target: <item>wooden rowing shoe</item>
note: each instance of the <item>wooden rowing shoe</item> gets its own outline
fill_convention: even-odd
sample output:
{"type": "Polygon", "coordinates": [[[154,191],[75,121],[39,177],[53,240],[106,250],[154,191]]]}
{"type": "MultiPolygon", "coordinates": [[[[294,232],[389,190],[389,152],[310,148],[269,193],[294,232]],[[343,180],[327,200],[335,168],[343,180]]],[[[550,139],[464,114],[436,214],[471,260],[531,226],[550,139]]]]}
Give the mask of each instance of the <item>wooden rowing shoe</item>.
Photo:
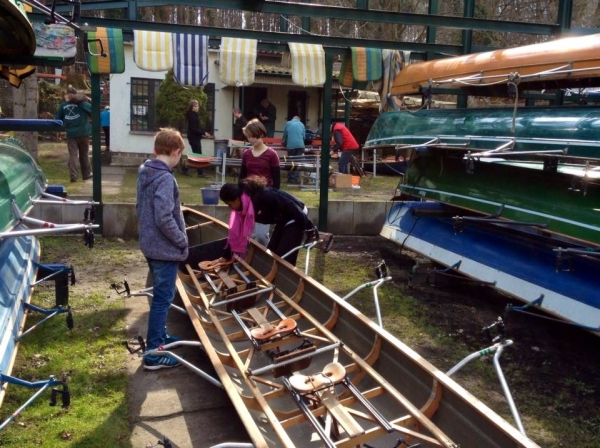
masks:
{"type": "MultiPolygon", "coordinates": [[[[416,353],[318,282],[252,240],[246,258],[234,257],[234,264],[219,270],[236,289],[229,293],[222,278],[212,272],[197,270],[198,263],[218,258],[229,232],[225,224],[207,215],[183,207],[190,247],[188,259],[180,264],[177,289],[201,343],[255,447],[335,447],[346,448],[364,446],[393,447],[402,439],[406,446],[449,447],[536,447],[534,443],[455,382],[416,353]]],[[[317,258],[328,256],[320,250],[310,254],[317,258]]]]}

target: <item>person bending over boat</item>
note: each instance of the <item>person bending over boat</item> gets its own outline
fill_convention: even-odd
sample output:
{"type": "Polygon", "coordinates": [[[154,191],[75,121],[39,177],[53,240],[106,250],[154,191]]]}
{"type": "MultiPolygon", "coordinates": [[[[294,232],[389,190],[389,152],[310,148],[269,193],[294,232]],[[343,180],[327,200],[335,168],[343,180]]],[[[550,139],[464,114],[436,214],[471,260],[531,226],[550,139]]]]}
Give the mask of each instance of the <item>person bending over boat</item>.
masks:
{"type": "Polygon", "coordinates": [[[349,164],[352,156],[355,155],[359,148],[359,145],[349,129],[342,123],[337,122],[333,124],[331,130],[335,143],[331,151],[336,154],[340,151],[340,155],[338,164],[339,166],[339,172],[343,174],[351,174],[349,164]]]}
{"type": "MultiPolygon", "coordinates": [[[[230,260],[234,253],[244,258],[248,242],[255,222],[269,225],[274,224],[273,232],[267,247],[274,253],[280,256],[301,245],[306,231],[314,229],[314,225],[307,215],[308,210],[302,202],[288,193],[274,188],[267,187],[266,178],[257,176],[251,176],[235,184],[224,184],[220,191],[220,199],[232,209],[229,224],[230,229],[222,261],[230,260]]],[[[292,265],[296,265],[298,250],[284,258],[292,265]]]]}

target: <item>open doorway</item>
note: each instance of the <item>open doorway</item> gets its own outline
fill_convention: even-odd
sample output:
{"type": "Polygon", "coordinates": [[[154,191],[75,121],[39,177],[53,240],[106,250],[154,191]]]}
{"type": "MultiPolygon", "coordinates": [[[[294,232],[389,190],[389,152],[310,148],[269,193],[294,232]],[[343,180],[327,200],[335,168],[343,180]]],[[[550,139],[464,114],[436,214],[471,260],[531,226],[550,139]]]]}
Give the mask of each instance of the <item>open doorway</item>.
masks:
{"type": "Polygon", "coordinates": [[[307,115],[307,93],[304,91],[289,90],[288,95],[288,99],[287,114],[286,119],[287,121],[291,120],[294,116],[299,116],[302,122],[306,125],[307,115]]]}
{"type": "Polygon", "coordinates": [[[240,102],[243,103],[238,106],[242,109],[244,116],[247,120],[254,118],[259,118],[255,110],[260,107],[261,101],[266,98],[268,99],[267,94],[267,88],[261,87],[242,87],[242,91],[240,97],[240,102]]]}

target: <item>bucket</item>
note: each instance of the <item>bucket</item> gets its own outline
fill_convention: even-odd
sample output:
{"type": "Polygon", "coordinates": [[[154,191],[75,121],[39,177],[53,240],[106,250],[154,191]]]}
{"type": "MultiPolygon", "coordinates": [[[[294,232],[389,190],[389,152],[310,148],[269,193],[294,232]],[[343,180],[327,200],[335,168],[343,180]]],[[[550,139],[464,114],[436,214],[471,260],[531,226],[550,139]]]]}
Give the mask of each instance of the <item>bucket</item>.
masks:
{"type": "Polygon", "coordinates": [[[358,176],[352,176],[351,183],[352,186],[359,186],[360,182],[360,177],[358,176]]]}
{"type": "Polygon", "coordinates": [[[220,189],[214,188],[203,188],[201,189],[202,197],[202,203],[205,205],[217,205],[219,201],[219,197],[220,189]]]}

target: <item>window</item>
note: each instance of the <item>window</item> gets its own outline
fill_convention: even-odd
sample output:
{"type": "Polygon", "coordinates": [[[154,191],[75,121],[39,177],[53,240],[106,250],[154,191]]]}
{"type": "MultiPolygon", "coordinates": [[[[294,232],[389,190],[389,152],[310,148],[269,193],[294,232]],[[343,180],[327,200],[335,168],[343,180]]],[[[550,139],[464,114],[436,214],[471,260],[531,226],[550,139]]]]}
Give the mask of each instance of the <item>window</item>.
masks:
{"type": "Polygon", "coordinates": [[[159,126],[155,112],[155,102],[159,87],[162,80],[158,79],[153,79],[131,78],[131,121],[131,131],[141,131],[154,132],[158,130],[159,126]]]}

